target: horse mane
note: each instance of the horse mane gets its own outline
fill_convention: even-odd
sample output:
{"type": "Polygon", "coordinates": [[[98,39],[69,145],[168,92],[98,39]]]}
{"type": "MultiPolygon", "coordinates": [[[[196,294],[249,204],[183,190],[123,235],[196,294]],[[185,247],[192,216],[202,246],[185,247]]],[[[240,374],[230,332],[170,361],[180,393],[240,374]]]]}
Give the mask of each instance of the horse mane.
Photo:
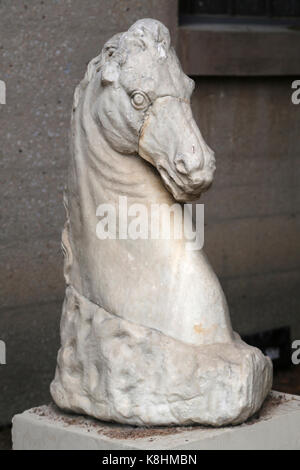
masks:
{"type": "Polygon", "coordinates": [[[100,54],[91,60],[88,64],[86,72],[84,77],[76,88],[74,93],[73,110],[77,108],[82,93],[93,78],[97,72],[101,71],[104,67],[112,61],[120,67],[124,65],[129,54],[135,49],[141,49],[152,48],[154,54],[156,54],[158,60],[166,60],[169,55],[171,47],[170,35],[168,30],[162,23],[157,20],[147,18],[138,21],[131,26],[127,32],[120,33],[116,34],[106,42],[100,54]]]}

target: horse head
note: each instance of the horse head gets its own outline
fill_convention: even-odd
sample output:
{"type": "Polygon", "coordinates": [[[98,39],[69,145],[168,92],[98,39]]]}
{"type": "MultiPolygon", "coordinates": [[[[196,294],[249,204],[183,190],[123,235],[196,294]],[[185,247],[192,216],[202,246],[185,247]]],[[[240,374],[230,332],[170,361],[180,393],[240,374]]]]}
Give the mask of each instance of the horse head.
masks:
{"type": "Polygon", "coordinates": [[[118,152],[129,155],[138,154],[158,170],[166,187],[177,201],[194,200],[211,185],[215,168],[214,153],[205,142],[192,115],[190,99],[195,83],[183,73],[175,52],[170,43],[169,30],[157,20],[145,19],[136,22],[127,32],[116,35],[106,43],[100,55],[90,64],[94,69],[95,84],[92,109],[93,117],[109,145],[118,152]]]}

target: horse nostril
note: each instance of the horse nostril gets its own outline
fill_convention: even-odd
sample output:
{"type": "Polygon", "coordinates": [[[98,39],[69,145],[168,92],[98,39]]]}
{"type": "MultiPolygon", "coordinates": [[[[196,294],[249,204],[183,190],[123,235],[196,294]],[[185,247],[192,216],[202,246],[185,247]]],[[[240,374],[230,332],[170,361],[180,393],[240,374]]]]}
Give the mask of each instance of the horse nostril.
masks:
{"type": "Polygon", "coordinates": [[[195,171],[199,170],[201,167],[202,162],[199,158],[199,156],[187,154],[188,155],[178,154],[177,154],[174,161],[176,169],[180,174],[187,175],[192,173],[195,171]]]}
{"type": "Polygon", "coordinates": [[[177,154],[174,160],[175,166],[177,171],[182,174],[187,175],[188,173],[188,171],[185,163],[184,156],[181,154],[177,154]]]}

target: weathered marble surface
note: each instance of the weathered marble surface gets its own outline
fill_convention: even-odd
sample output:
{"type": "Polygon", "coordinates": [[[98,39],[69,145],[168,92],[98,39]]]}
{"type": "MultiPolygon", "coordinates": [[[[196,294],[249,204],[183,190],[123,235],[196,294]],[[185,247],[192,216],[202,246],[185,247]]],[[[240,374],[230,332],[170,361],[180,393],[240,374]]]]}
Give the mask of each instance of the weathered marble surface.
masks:
{"type": "Polygon", "coordinates": [[[260,351],[245,344],[237,335],[234,342],[226,344],[215,344],[198,346],[184,343],[166,336],[159,331],[141,326],[108,313],[76,292],[73,287],[67,289],[61,326],[62,346],[58,356],[58,366],[55,379],[51,386],[51,392],[58,406],[104,420],[138,425],[151,424],[156,425],[201,423],[216,426],[241,423],[254,413],[264,400],[266,390],[270,389],[272,378],[271,367],[260,351]]]}
{"type": "Polygon", "coordinates": [[[98,222],[96,212],[99,204],[109,203],[114,205],[118,218],[124,215],[118,211],[119,195],[127,196],[128,204],[141,203],[149,207],[154,203],[165,204],[165,215],[175,201],[190,201],[198,198],[212,183],[215,167],[214,154],[204,141],[192,115],[190,104],[193,82],[183,72],[171,46],[168,30],[158,21],[147,19],[138,21],[125,33],[114,36],[104,47],[100,55],[91,61],[84,79],[76,89],[72,117],[70,165],[66,198],[67,219],[62,239],[65,253],[65,276],[67,287],[61,327],[62,347],[59,353],[56,376],[51,386],[51,393],[58,406],[102,419],[134,424],[183,424],[195,422],[217,426],[241,422],[258,410],[271,387],[272,363],[257,350],[243,343],[232,330],[227,303],[219,282],[203,251],[186,251],[186,239],[170,240],[99,240],[94,233],[98,222]]]}

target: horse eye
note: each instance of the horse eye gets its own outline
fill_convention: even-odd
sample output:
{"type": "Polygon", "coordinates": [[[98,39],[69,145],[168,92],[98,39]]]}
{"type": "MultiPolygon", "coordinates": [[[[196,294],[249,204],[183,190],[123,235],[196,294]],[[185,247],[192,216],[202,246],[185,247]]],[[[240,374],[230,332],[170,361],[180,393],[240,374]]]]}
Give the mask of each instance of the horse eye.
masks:
{"type": "Polygon", "coordinates": [[[147,105],[149,101],[147,97],[144,93],[137,91],[132,93],[131,98],[132,105],[137,109],[143,109],[147,105]]]}

